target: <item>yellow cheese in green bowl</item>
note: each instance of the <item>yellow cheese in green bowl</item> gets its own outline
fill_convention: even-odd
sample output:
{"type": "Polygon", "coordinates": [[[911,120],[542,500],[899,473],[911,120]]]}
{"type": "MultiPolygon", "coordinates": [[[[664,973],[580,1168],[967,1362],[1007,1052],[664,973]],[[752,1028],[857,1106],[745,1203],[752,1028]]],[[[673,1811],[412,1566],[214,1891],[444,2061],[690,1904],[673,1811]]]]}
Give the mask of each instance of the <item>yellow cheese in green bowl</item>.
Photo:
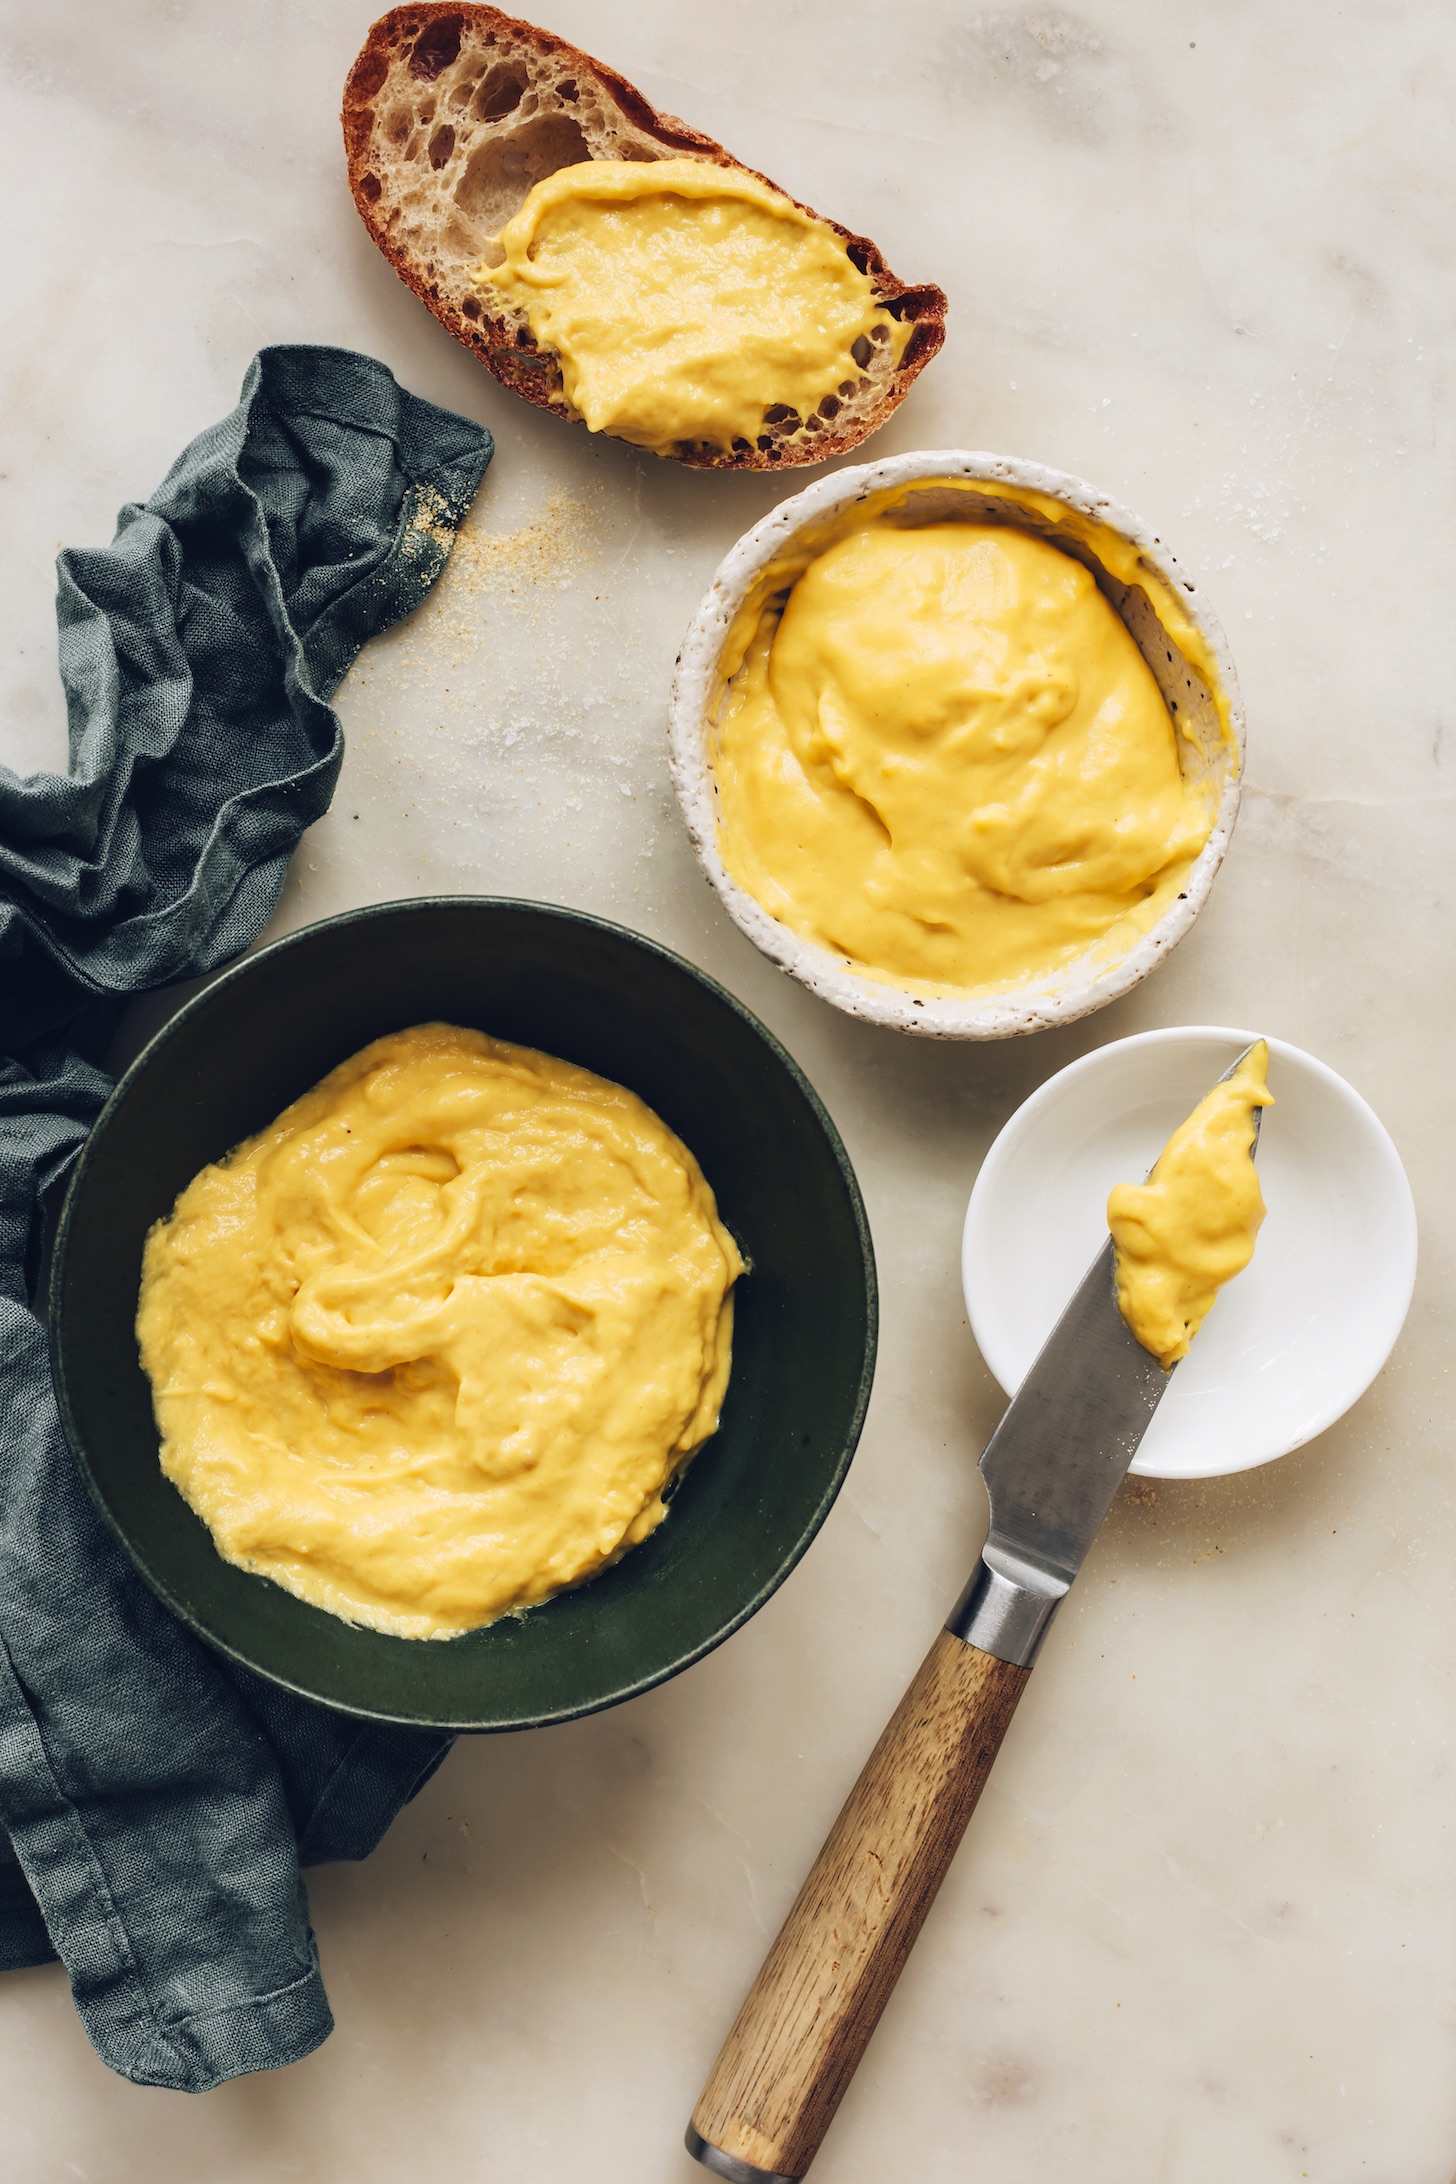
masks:
{"type": "Polygon", "coordinates": [[[100,1509],[150,1585],[198,1634],[246,1667],[319,1701],[373,1719],[480,1730],[535,1726],[609,1706],[678,1672],[736,1630],[785,1579],[829,1511],[858,1440],[873,1375],[877,1311],[872,1245],[855,1177],[831,1120],[791,1058],[741,1004],[698,969],[636,934],[576,912],[488,897],[380,905],[306,928],[241,963],[175,1016],[122,1079],[84,1149],[63,1208],[51,1284],[52,1361],[66,1434],[100,1509]]]}

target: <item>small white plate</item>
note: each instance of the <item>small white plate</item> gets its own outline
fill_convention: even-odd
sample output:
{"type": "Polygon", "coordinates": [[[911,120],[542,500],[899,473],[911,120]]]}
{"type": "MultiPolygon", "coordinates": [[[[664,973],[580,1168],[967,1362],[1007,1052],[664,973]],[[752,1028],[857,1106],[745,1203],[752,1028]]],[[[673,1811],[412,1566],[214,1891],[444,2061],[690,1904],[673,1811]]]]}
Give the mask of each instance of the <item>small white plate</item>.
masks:
{"type": "MultiPolygon", "coordinates": [[[[1221,1294],[1151,1423],[1131,1471],[1148,1477],[1192,1478],[1234,1473],[1277,1458],[1328,1428],[1364,1393],[1390,1354],[1408,1311],[1417,1266],[1416,1218],[1409,1183],[1391,1138],[1366,1102],[1332,1070],[1303,1051],[1271,1037],[1269,1083],[1277,1104],[1264,1112],[1257,1159],[1268,1213],[1251,1265],[1221,1294]]],[[[1180,1027],[1141,1034],[1101,1047],[1048,1080],[1008,1121],[987,1155],[970,1198],[963,1237],[962,1277],[972,1331],[987,1365],[1008,1394],[1015,1392],[1106,1235],[1105,1201],[1116,1182],[1142,1180],[1175,1127],[1257,1033],[1214,1027],[1180,1027]]]]}

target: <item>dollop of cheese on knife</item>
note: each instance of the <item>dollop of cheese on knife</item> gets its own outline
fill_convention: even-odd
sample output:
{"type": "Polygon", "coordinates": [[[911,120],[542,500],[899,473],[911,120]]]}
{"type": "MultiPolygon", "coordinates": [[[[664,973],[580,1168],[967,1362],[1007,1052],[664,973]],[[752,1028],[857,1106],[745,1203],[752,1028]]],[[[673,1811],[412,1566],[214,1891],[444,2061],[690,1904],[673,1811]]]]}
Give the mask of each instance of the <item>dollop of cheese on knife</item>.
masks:
{"type": "Polygon", "coordinates": [[[1222,1287],[1248,1266],[1266,1210],[1254,1157],[1256,1111],[1274,1103],[1267,1084],[1268,1044],[1262,1039],[1251,1048],[1233,1075],[1215,1085],[1169,1140],[1145,1184],[1116,1186],[1108,1199],[1107,1220],[1115,1245],[1115,1278],[1119,1308],[1138,1341],[1167,1367],[1184,1357],[1222,1287]]]}

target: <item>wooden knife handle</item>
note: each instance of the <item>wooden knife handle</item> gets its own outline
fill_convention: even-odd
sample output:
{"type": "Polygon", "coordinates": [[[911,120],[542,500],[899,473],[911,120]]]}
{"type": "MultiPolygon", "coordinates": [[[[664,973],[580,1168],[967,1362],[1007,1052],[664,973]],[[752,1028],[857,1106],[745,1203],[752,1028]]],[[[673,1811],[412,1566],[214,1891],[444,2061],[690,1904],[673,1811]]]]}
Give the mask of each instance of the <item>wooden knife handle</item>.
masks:
{"type": "Polygon", "coordinates": [[[769,2178],[801,2178],[817,2151],[893,1988],[969,1821],[1029,1674],[942,1630],[871,1754],[740,2010],[693,2113],[688,2145],[711,2169],[753,2184],[753,2172],[769,2178]]]}

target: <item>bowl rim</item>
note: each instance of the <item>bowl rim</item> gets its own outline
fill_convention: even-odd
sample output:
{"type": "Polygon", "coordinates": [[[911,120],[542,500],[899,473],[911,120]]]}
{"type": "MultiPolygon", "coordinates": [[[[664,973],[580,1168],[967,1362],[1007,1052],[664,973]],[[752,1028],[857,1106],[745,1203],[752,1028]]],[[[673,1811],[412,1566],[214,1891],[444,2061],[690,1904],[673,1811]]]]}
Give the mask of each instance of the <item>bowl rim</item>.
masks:
{"type": "Polygon", "coordinates": [[[1130,991],[1185,937],[1207,898],[1229,843],[1239,806],[1246,756],[1245,716],[1237,676],[1222,628],[1190,577],[1147,522],[1083,479],[1018,457],[955,449],[914,451],[834,471],[781,503],[741,536],[723,559],[691,620],[676,665],[669,703],[669,768],[697,859],[736,925],[772,961],[830,1004],[862,1020],[920,1036],[967,1041],[1017,1036],[1080,1019],[1130,991]],[[1090,969],[1085,955],[1051,978],[980,999],[926,997],[864,977],[831,950],[803,938],[770,914],[729,874],[721,859],[707,730],[721,648],[753,581],[794,534],[879,490],[941,479],[998,482],[1045,495],[1118,535],[1163,580],[1208,648],[1227,701],[1234,757],[1225,778],[1212,831],[1189,874],[1187,888],[1149,931],[1109,968],[1090,969]]]}
{"type": "Polygon", "coordinates": [[[971,1332],[987,1368],[1010,1402],[1017,1390],[1005,1385],[998,1367],[1006,1363],[997,1341],[985,1346],[986,1319],[978,1310],[987,1288],[993,1233],[989,1208],[1025,1132],[1075,1084],[1105,1068],[1113,1056],[1216,1041],[1236,1051],[1258,1039],[1267,1039],[1272,1061],[1304,1071],[1331,1092],[1365,1136],[1374,1159],[1381,1163],[1403,1233],[1403,1255],[1379,1293],[1379,1309],[1370,1316],[1379,1324],[1378,1354],[1362,1381],[1314,1413],[1298,1435],[1281,1447],[1211,1465],[1170,1470],[1146,1464],[1139,1452],[1129,1468],[1131,1476],[1177,1481],[1234,1476],[1279,1460],[1329,1430],[1365,1396],[1393,1354],[1408,1316],[1418,1270],[1419,1222],[1409,1177],[1391,1133],[1362,1093],[1319,1056],[1273,1033],[1201,1022],[1151,1028],[1096,1046],[1043,1081],[1008,1116],[985,1154],[970,1193],[963,1222],[960,1261],[962,1295],[971,1332]]]}
{"type": "Polygon", "coordinates": [[[48,1353],[55,1396],[66,1442],[100,1517],[148,1588],[193,1636],[224,1657],[293,1695],[347,1716],[391,1726],[458,1733],[487,1734],[546,1727],[604,1711],[655,1688],[707,1656],[745,1625],[782,1585],[813,1544],[837,1498],[861,1438],[873,1387],[879,1340],[879,1288],[872,1236],[862,1192],[842,1137],[822,1100],[800,1065],[759,1017],[706,970],[654,939],[595,913],[513,895],[458,894],[393,898],[316,919],[244,954],[190,998],[155,1031],[115,1083],[71,1170],[56,1227],[47,1287],[48,1353]],[[846,1191],[858,1243],[865,1316],[864,1351],[839,1454],[805,1527],[750,1598],[713,1633],[668,1662],[583,1705],[568,1705],[527,1717],[490,1721],[396,1712],[339,1701],[260,1663],[206,1624],[147,1562],[107,1500],[92,1470],[71,1398],[68,1374],[64,1275],[74,1215],[104,1136],[158,1051],[221,992],[248,977],[259,963],[310,942],[319,934],[405,912],[419,913],[452,908],[521,911],[584,927],[633,944],[689,975],[758,1035],[807,1103],[823,1135],[846,1191]]]}

